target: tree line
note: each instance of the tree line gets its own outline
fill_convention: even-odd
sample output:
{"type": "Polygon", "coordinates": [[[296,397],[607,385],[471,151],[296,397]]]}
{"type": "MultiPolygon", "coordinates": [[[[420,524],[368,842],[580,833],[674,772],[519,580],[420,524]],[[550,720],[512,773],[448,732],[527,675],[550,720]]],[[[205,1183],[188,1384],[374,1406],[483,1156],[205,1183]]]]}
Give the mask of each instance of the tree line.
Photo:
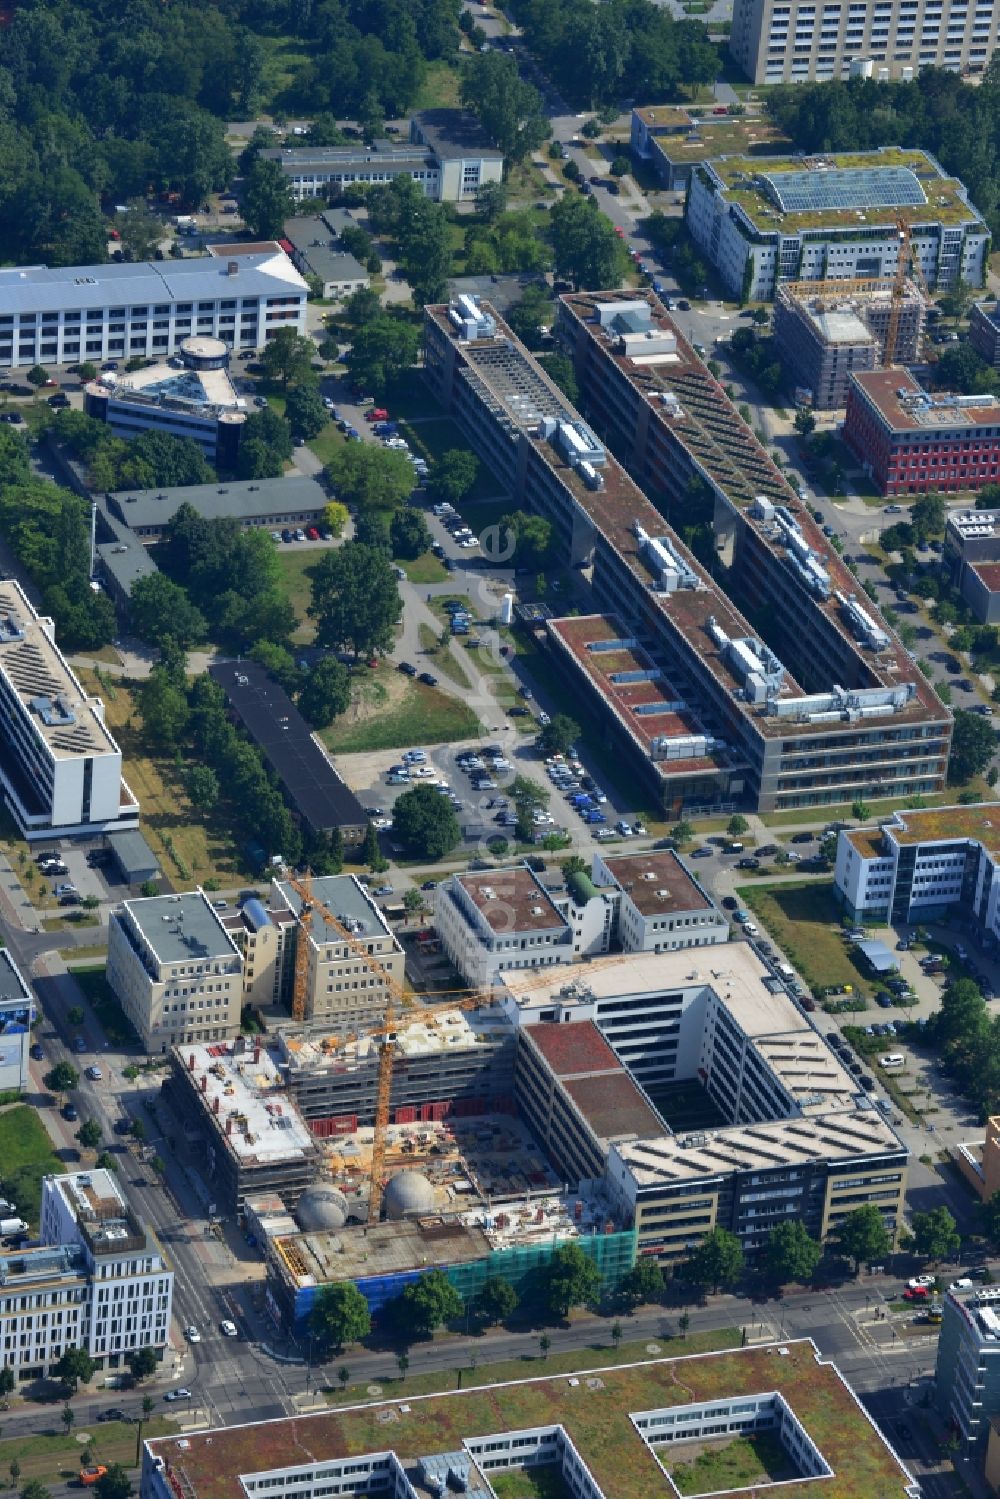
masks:
{"type": "Polygon", "coordinates": [[[91,492],[185,486],[214,482],[216,470],[208,463],[199,445],[190,438],[149,430],[129,440],[118,437],[106,423],[77,410],[66,408],[58,412],[52,425],[53,436],[86,466],[87,485],[91,492]]]}
{"type": "Polygon", "coordinates": [[[863,78],[779,87],[768,94],[768,109],[776,124],[806,153],[867,150],[887,145],[927,149],[935,155],[945,170],[965,182],[972,203],[982,214],[994,235],[1000,227],[1000,58],[995,54],[975,88],[965,84],[959,74],[941,68],[925,67],[914,81],[879,82],[863,78]]]}

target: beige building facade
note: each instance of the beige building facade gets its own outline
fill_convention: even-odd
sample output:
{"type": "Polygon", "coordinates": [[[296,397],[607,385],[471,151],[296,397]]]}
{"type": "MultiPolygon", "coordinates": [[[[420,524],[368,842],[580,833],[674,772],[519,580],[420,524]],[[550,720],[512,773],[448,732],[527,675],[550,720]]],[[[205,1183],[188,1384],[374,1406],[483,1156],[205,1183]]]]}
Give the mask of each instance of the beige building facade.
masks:
{"type": "Polygon", "coordinates": [[[756,84],[768,84],[839,79],[860,75],[881,81],[914,78],[922,67],[933,65],[968,75],[981,74],[1000,38],[1000,9],[990,0],[864,0],[833,0],[819,5],[813,0],[735,0],[729,50],[741,69],[756,84]]]}

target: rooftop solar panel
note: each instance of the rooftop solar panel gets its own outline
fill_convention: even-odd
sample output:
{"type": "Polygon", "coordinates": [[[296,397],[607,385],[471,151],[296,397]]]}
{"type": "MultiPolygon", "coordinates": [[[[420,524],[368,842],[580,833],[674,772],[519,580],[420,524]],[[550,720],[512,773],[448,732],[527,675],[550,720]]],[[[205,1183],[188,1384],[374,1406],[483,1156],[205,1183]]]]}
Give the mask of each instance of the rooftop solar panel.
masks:
{"type": "Polygon", "coordinates": [[[827,210],[919,206],[927,202],[926,196],[914,172],[907,167],[879,167],[801,170],[763,175],[761,181],[769,195],[782,211],[791,213],[827,210]]]}

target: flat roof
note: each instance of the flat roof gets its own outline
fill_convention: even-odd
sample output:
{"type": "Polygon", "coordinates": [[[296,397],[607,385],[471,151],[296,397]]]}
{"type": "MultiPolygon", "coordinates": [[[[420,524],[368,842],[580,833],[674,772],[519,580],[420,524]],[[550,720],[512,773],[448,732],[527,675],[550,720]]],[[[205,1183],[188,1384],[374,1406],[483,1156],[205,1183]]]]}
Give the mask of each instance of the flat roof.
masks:
{"type": "Polygon", "coordinates": [[[946,530],[953,530],[961,540],[982,539],[1000,532],[1000,511],[996,510],[952,510],[948,512],[946,520],[946,530]]]}
{"type": "Polygon", "coordinates": [[[166,1480],[195,1499],[245,1499],[244,1479],[252,1474],[392,1450],[409,1464],[423,1454],[460,1450],[470,1439],[555,1425],[563,1428],[606,1499],[644,1499],[676,1493],[633,1419],[636,1414],[713,1399],[733,1399],[773,1391],[782,1395],[821,1451],[834,1476],[823,1481],[828,1499],[900,1499],[915,1492],[915,1483],[835,1366],[821,1360],[811,1339],[772,1345],[535,1378],[454,1392],[371,1403],[337,1411],[147,1439],[147,1453],[166,1464],[166,1480]]]}
{"type": "MultiPolygon", "coordinates": [[[[563,1086],[596,1136],[606,1145],[630,1138],[659,1138],[664,1132],[664,1121],[647,1101],[639,1088],[624,1068],[598,1076],[569,1078],[563,1082],[563,1086]]],[[[577,1025],[567,1029],[579,1029],[577,1025]]]]}
{"type": "Polygon", "coordinates": [[[209,665],[209,675],[224,689],[229,705],[251,738],[256,742],[303,823],[313,831],[363,830],[368,820],[356,796],[346,785],[300,713],[282,687],[258,664],[246,659],[240,662],[222,662],[209,665]]]}
{"type": "Polygon", "coordinates": [[[104,570],[118,585],[126,596],[130,595],[136,581],[157,574],[158,568],[151,558],[147,549],[140,540],[134,539],[129,543],[122,541],[98,543],[96,551],[104,570]]]}
{"type": "Polygon", "coordinates": [[[419,1269],[425,1270],[469,1263],[488,1257],[492,1247],[483,1230],[457,1219],[431,1215],[417,1220],[387,1221],[362,1228],[300,1234],[275,1239],[272,1250],[298,1289],[346,1280],[357,1281],[419,1269]]]}
{"type": "MultiPolygon", "coordinates": [[[[761,545],[785,564],[786,552],[773,524],[757,514],[759,498],[783,508],[793,519],[807,547],[826,573],[830,589],[825,599],[813,594],[812,605],[852,648],[857,667],[857,685],[884,690],[906,688],[913,695],[892,713],[894,723],[932,718],[948,723],[949,715],[907,653],[884,626],[885,643],[876,655],[863,651],[854,632],[846,624],[836,595],[856,595],[858,583],[806,507],[650,289],[635,295],[616,292],[565,294],[560,304],[577,319],[603,355],[630,382],[652,411],[651,419],[662,423],[753,529],[761,545]],[[654,365],[638,362],[617,346],[616,330],[597,321],[599,315],[607,321],[615,304],[645,302],[649,327],[674,339],[677,357],[654,365]]],[[[743,700],[744,677],[738,676],[710,632],[710,617],[731,640],[757,634],[719,587],[690,559],[705,586],[652,595],[657,608],[677,628],[763,739],[835,731],[828,720],[770,714],[743,700]]],[[[643,495],[644,510],[622,504],[622,497],[600,492],[590,498],[581,483],[582,503],[606,538],[642,578],[648,576],[634,536],[633,517],[654,537],[670,529],[643,495]]],[[[803,689],[785,666],[777,699],[803,697],[803,689]]],[[[882,629],[876,609],[866,603],[865,608],[882,629]]]]}
{"type": "Polygon", "coordinates": [[[71,1172],[47,1176],[45,1180],[63,1199],[75,1218],[84,1220],[124,1215],[128,1204],[113,1171],[96,1167],[88,1171],[71,1172]]]}
{"type": "MultiPolygon", "coordinates": [[[[494,1008],[470,1011],[440,1010],[397,1019],[394,1031],[396,1055],[403,1058],[435,1056],[474,1048],[484,1042],[515,1038],[510,1019],[494,1008]]],[[[338,1031],[322,1035],[314,1024],[302,1032],[279,1031],[277,1041],[283,1060],[293,1075],[370,1066],[378,1060],[379,1038],[375,1033],[345,1040],[338,1031]]]]}
{"type": "Polygon", "coordinates": [[[610,614],[549,619],[546,627],[561,642],[647,758],[652,769],[662,776],[712,771],[727,758],[722,752],[696,754],[694,743],[690,754],[656,758],[653,745],[662,756],[662,741],[704,740],[708,736],[695,711],[683,704],[678,689],[622,622],[610,614]]]}
{"type": "Polygon", "coordinates": [[[979,843],[991,853],[1000,853],[1000,801],[966,806],[956,806],[897,811],[881,825],[886,836],[899,845],[966,840],[979,843]]]}
{"type": "Polygon", "coordinates": [[[611,1047],[595,1024],[591,1020],[572,1024],[543,1023],[532,1027],[527,1033],[544,1058],[550,1070],[560,1081],[575,1076],[621,1070],[622,1065],[611,1047]]]}
{"type": "MultiPolygon", "coordinates": [[[[31,993],[7,949],[0,947],[0,1003],[21,1002],[31,999],[31,993]]],[[[4,1017],[0,1014],[0,1032],[11,1034],[10,1026],[4,1024],[4,1017]]]]}
{"type": "Polygon", "coordinates": [[[325,489],[315,478],[303,476],[287,477],[147,489],[118,491],[112,495],[112,503],[119,518],[132,529],[167,525],[182,504],[188,504],[204,519],[234,518],[243,519],[275,516],[277,524],[284,515],[323,511],[328,499],[325,489]]]}
{"type": "Polygon", "coordinates": [[[601,855],[602,862],[641,914],[646,917],[691,911],[715,909],[713,903],[674,851],[649,849],[640,853],[609,856],[601,855]]]}
{"type": "Polygon", "coordinates": [[[565,931],[568,924],[565,917],[559,912],[546,889],[528,867],[523,864],[484,873],[461,873],[454,876],[455,881],[465,892],[489,927],[499,933],[521,931],[565,931]]]}
{"type": "Polygon", "coordinates": [[[633,112],[651,131],[657,129],[690,129],[694,123],[693,115],[685,108],[679,106],[658,104],[653,106],[635,106],[633,112]]]}
{"type": "Polygon", "coordinates": [[[379,168],[403,170],[436,165],[430,148],[384,140],[376,140],[370,146],[360,142],[347,147],[319,147],[306,144],[265,149],[260,153],[263,158],[278,161],[286,175],[297,175],[308,169],[325,168],[347,170],[372,164],[379,168]]]}
{"type": "Polygon", "coordinates": [[[245,412],[247,403],[237,392],[229,373],[226,368],[180,368],[164,360],[133,371],[105,372],[86,386],[87,394],[105,397],[110,401],[182,410],[193,416],[245,412]]]}
{"type": "Polygon", "coordinates": [[[103,722],[103,704],[99,698],[88,696],[56,644],[52,620],[37,613],[20,584],[14,579],[0,580],[0,671],[54,760],[93,755],[120,755],[120,749],[103,722]]]}
{"type": "Polygon", "coordinates": [[[701,115],[686,134],[674,133],[652,136],[650,146],[674,166],[693,165],[721,155],[738,154],[750,156],[761,169],[766,168],[769,158],[789,149],[793,142],[770,120],[759,117],[707,116],[701,115]]]}
{"type": "Polygon", "coordinates": [[[880,829],[865,828],[845,830],[842,834],[850,843],[862,858],[869,859],[886,857],[890,856],[880,829]]]}
{"type": "MultiPolygon", "coordinates": [[[[313,877],[311,887],[314,900],[326,906],[359,938],[389,936],[397,950],[401,950],[382,912],[354,874],[313,877]]],[[[321,907],[316,905],[308,937],[313,946],[344,942],[343,935],[325,919],[321,907]]],[[[297,891],[285,881],[275,879],[272,889],[297,917],[301,911],[302,900],[297,891]]]]}
{"type": "Polygon", "coordinates": [[[260,1165],[279,1161],[310,1160],[317,1156],[317,1148],[310,1131],[287,1092],[281,1070],[267,1048],[239,1037],[235,1041],[204,1044],[188,1043],[173,1049],[175,1064],[190,1076],[202,1108],[211,1121],[213,1141],[225,1141],[226,1148],[244,1165],[260,1165]]]}
{"type": "Polygon", "coordinates": [[[107,843],[114,859],[122,872],[131,881],[159,871],[158,860],[142,834],[137,830],[124,830],[119,832],[113,832],[107,835],[107,843]]]}
{"type": "Polygon", "coordinates": [[[872,1107],[803,1117],[739,1125],[624,1144],[616,1148],[640,1190],[740,1170],[770,1170],[776,1166],[868,1158],[881,1151],[905,1160],[908,1151],[876,1109],[872,1107]]]}
{"type": "Polygon", "coordinates": [[[199,889],[190,892],[124,901],[124,909],[160,963],[175,964],[190,960],[202,961],[214,958],[231,959],[238,955],[238,950],[204,892],[199,889]]]}
{"type": "Polygon", "coordinates": [[[877,413],[885,427],[894,433],[941,430],[944,436],[963,434],[950,429],[1000,424],[1000,400],[991,395],[962,395],[951,392],[927,393],[908,370],[893,368],[853,372],[851,378],[869,407],[877,413]]]}
{"type": "Polygon", "coordinates": [[[309,288],[283,251],[264,254],[240,257],[236,274],[229,275],[228,260],[209,256],[149,262],[112,262],[96,265],[48,267],[42,265],[0,268],[0,307],[6,312],[34,312],[95,309],[118,303],[124,307],[163,302],[284,295],[298,291],[304,301],[309,288]]]}
{"type": "Polygon", "coordinates": [[[986,562],[971,563],[972,569],[988,591],[993,592],[1000,591],[1000,563],[986,562]]]}
{"type": "Polygon", "coordinates": [[[440,159],[477,157],[502,161],[503,153],[489,137],[473,112],[441,107],[418,111],[412,117],[412,126],[440,159]]]}
{"type": "Polygon", "coordinates": [[[722,155],[707,161],[707,170],[728,202],[740,208],[759,232],[771,235],[849,228],[879,228],[895,234],[900,217],[915,228],[943,223],[978,226],[987,233],[980,214],[969,202],[963,182],[947,175],[929,153],[914,149],[884,146],[880,150],[773,157],[764,162],[744,154],[722,155]]]}

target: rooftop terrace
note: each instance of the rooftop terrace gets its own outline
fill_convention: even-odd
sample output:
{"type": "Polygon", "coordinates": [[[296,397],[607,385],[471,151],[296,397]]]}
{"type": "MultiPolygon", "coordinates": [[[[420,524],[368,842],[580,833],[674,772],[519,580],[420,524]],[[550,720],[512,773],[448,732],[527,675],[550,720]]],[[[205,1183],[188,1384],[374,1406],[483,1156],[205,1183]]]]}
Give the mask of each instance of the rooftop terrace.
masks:
{"type": "Polygon", "coordinates": [[[632,1418],[636,1414],[706,1400],[776,1391],[783,1395],[833,1471],[822,1487],[829,1499],[900,1499],[916,1490],[911,1478],[833,1365],[821,1362],[810,1339],[787,1344],[588,1371],[586,1377],[559,1375],[441,1395],[408,1397],[402,1402],[378,1402],[337,1412],[151,1439],[145,1444],[151,1457],[164,1461],[172,1490],[193,1499],[244,1499],[243,1476],[392,1449],[405,1461],[424,1453],[460,1450],[469,1439],[549,1425],[563,1426],[606,1499],[649,1499],[676,1493],[632,1418]]]}
{"type": "Polygon", "coordinates": [[[19,583],[13,579],[0,580],[0,669],[54,760],[88,755],[121,753],[104,724],[101,699],[88,697],[57,646],[51,621],[37,614],[19,583]]]}
{"type": "Polygon", "coordinates": [[[991,853],[1000,853],[1000,803],[993,802],[969,806],[956,806],[897,811],[881,825],[892,840],[901,845],[910,845],[928,842],[965,839],[978,842],[991,853]]]}

